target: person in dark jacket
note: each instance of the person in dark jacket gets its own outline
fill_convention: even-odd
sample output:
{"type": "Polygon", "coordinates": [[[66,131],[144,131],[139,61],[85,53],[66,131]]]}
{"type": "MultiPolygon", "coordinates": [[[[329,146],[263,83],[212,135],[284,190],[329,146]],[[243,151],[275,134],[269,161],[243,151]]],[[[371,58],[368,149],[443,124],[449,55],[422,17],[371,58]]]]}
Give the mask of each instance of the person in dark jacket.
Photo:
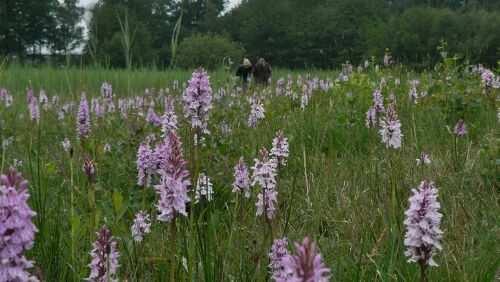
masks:
{"type": "Polygon", "coordinates": [[[265,85],[267,86],[271,77],[272,72],[271,65],[268,63],[262,58],[260,58],[255,65],[253,71],[253,75],[256,83],[258,84],[265,85]]]}
{"type": "Polygon", "coordinates": [[[242,81],[243,90],[246,91],[249,82],[250,76],[252,73],[252,68],[253,70],[252,64],[249,59],[245,58],[244,58],[243,62],[238,68],[236,72],[236,76],[240,77],[242,81]]]}

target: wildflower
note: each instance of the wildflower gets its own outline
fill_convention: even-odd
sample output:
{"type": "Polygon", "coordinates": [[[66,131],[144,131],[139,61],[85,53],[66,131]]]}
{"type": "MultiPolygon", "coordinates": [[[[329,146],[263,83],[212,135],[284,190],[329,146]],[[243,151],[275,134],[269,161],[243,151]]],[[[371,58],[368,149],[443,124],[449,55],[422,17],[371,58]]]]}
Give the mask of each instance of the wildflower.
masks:
{"type": "Polygon", "coordinates": [[[454,129],[454,133],[457,137],[461,137],[465,136],[468,132],[467,127],[463,119],[459,119],[459,120],[455,126],[454,129]]]}
{"type": "Polygon", "coordinates": [[[276,135],[276,136],[273,140],[273,146],[271,150],[270,154],[272,157],[277,159],[278,164],[285,166],[286,166],[287,162],[287,159],[289,155],[289,149],[288,138],[284,136],[283,130],[279,130],[276,135]]]}
{"type": "Polygon", "coordinates": [[[91,128],[90,117],[88,101],[87,101],[85,93],[82,93],[78,112],[77,117],[77,133],[79,138],[84,139],[88,137],[90,133],[91,128]]]}
{"type": "Polygon", "coordinates": [[[481,78],[483,86],[487,88],[492,87],[495,81],[495,74],[490,70],[486,68],[482,68],[481,74],[481,78]]]}
{"type": "Polygon", "coordinates": [[[286,237],[280,239],[275,239],[268,255],[270,262],[269,266],[273,281],[287,281],[287,278],[290,278],[286,272],[283,263],[283,258],[289,255],[288,248],[287,250],[288,245],[288,241],[286,237]]]}
{"type": "Polygon", "coordinates": [[[219,126],[222,135],[227,136],[231,135],[232,131],[232,129],[230,125],[225,121],[222,121],[219,126]]]}
{"type": "Polygon", "coordinates": [[[47,96],[45,90],[41,89],[39,95],[39,102],[41,106],[42,104],[42,108],[46,111],[48,110],[50,106],[48,97],[47,96]]]}
{"type": "Polygon", "coordinates": [[[281,78],[277,80],[276,84],[275,95],[278,96],[283,96],[285,93],[285,79],[283,78],[281,78]]]}
{"type": "Polygon", "coordinates": [[[145,142],[140,144],[137,154],[137,159],[136,163],[138,172],[138,177],[137,184],[141,186],[150,186],[151,182],[151,178],[154,172],[155,166],[154,162],[155,158],[153,155],[153,151],[150,147],[149,142],[145,142]]]}
{"type": "Polygon", "coordinates": [[[401,82],[400,78],[395,78],[394,83],[396,87],[399,87],[401,83],[401,82]]]}
{"type": "Polygon", "coordinates": [[[167,152],[165,159],[161,165],[159,170],[160,178],[160,182],[155,188],[160,197],[157,206],[159,211],[158,220],[166,222],[170,222],[178,214],[185,216],[187,216],[186,205],[190,200],[188,196],[188,190],[190,183],[189,178],[189,173],[186,168],[186,162],[183,157],[182,146],[180,139],[174,131],[168,133],[166,141],[165,141],[167,152]]]}
{"type": "Polygon", "coordinates": [[[380,91],[381,90],[377,89],[373,92],[372,97],[372,105],[368,110],[366,114],[366,127],[370,128],[374,126],[375,126],[377,118],[378,113],[383,113],[385,112],[384,103],[383,105],[384,99],[380,91]]]}
{"type": "Polygon", "coordinates": [[[135,109],[139,109],[143,108],[144,104],[144,97],[140,96],[136,96],[135,99],[135,106],[134,104],[135,109]]]}
{"type": "Polygon", "coordinates": [[[27,99],[27,103],[29,104],[34,96],[34,93],[32,88],[30,87],[28,87],[27,90],[26,95],[27,99]]]}
{"type": "Polygon", "coordinates": [[[277,279],[278,282],[284,281],[309,282],[325,282],[330,280],[330,270],[324,263],[322,257],[317,248],[315,243],[305,236],[301,244],[295,242],[296,253],[293,255],[286,255],[282,260],[285,271],[285,273],[290,276],[283,279],[277,279]]]}
{"type": "Polygon", "coordinates": [[[66,137],[65,137],[63,141],[61,143],[62,146],[64,151],[66,152],[70,152],[71,148],[72,148],[70,140],[66,137]]]}
{"type": "Polygon", "coordinates": [[[257,210],[256,215],[260,216],[265,213],[268,219],[273,219],[275,215],[276,211],[277,197],[278,193],[276,190],[276,178],[277,160],[273,158],[269,158],[269,153],[264,147],[260,152],[260,159],[255,159],[255,163],[252,168],[253,172],[252,179],[252,186],[258,185],[261,187],[261,191],[257,196],[258,199],[256,204],[257,210]]]}
{"type": "Polygon", "coordinates": [[[103,148],[104,152],[107,153],[111,152],[111,145],[108,143],[106,143],[103,148]]]}
{"type": "Polygon", "coordinates": [[[114,102],[112,101],[114,100],[105,100],[105,105],[107,109],[107,113],[114,113],[116,111],[116,107],[114,102]]]}
{"type": "Polygon", "coordinates": [[[382,138],[382,142],[385,143],[387,148],[391,147],[397,149],[401,147],[402,138],[403,134],[401,132],[401,124],[398,118],[395,108],[395,104],[391,103],[388,108],[385,117],[380,120],[380,128],[379,132],[382,138]]]}
{"type": "Polygon", "coordinates": [[[23,162],[22,160],[14,159],[13,160],[13,167],[15,168],[19,168],[23,166],[23,162]]]}
{"type": "Polygon", "coordinates": [[[4,102],[5,107],[10,107],[13,101],[13,98],[5,88],[0,88],[0,102],[4,102]]]}
{"type": "Polygon", "coordinates": [[[200,173],[199,177],[198,178],[196,187],[195,192],[195,203],[199,203],[199,201],[203,198],[207,201],[209,202],[213,200],[213,185],[210,180],[210,178],[203,173],[200,173]]]}
{"type": "Polygon", "coordinates": [[[421,156],[417,159],[416,160],[417,166],[423,165],[427,165],[431,163],[431,160],[428,154],[424,152],[423,152],[419,155],[421,156]]]}
{"type": "Polygon", "coordinates": [[[89,264],[90,274],[87,280],[93,282],[100,282],[117,281],[116,277],[119,266],[119,253],[117,249],[117,243],[110,231],[105,225],[97,233],[97,240],[92,244],[93,248],[91,252],[91,263],[89,264]]]}
{"type": "Polygon", "coordinates": [[[212,107],[212,89],[210,85],[209,76],[203,68],[199,68],[192,73],[192,77],[188,82],[188,86],[183,94],[184,110],[185,117],[191,119],[192,128],[198,129],[203,133],[208,133],[208,127],[209,111],[212,107]]]}
{"type": "Polygon", "coordinates": [[[113,98],[113,92],[112,85],[105,81],[105,82],[102,83],[101,88],[101,95],[103,99],[110,100],[113,98]]]}
{"type": "Polygon", "coordinates": [[[411,81],[410,82],[410,87],[408,95],[410,100],[414,103],[417,104],[419,96],[418,93],[417,87],[420,83],[420,81],[418,80],[413,80],[411,81]]]}
{"type": "Polygon", "coordinates": [[[251,101],[251,110],[250,114],[248,118],[248,126],[254,128],[257,126],[258,121],[264,119],[265,117],[265,110],[261,101],[257,98],[253,98],[251,101]]]}
{"type": "Polygon", "coordinates": [[[388,49],[387,48],[384,55],[383,62],[384,66],[386,66],[386,67],[392,64],[392,57],[388,49]]]}
{"type": "Polygon", "coordinates": [[[53,97],[52,95],[51,101],[52,99],[52,104],[53,106],[57,106],[59,103],[59,97],[58,95],[54,95],[53,97]]]}
{"type": "Polygon", "coordinates": [[[365,124],[367,128],[370,128],[375,126],[376,124],[376,119],[377,113],[374,107],[370,107],[367,112],[366,115],[366,119],[365,124]]]}
{"type": "Polygon", "coordinates": [[[14,138],[15,137],[11,136],[7,138],[6,137],[3,141],[2,139],[2,149],[5,150],[14,142],[14,138]]]}
{"type": "Polygon", "coordinates": [[[142,241],[145,234],[149,234],[151,231],[150,226],[151,228],[150,215],[143,211],[139,211],[135,216],[134,222],[132,226],[131,227],[131,231],[133,239],[137,242],[141,242],[142,241]]]}
{"type": "Polygon", "coordinates": [[[126,99],[119,99],[118,102],[118,107],[120,111],[121,116],[123,119],[127,119],[128,115],[129,105],[126,99]]]}
{"type": "Polygon", "coordinates": [[[36,121],[38,123],[40,119],[40,112],[38,100],[35,96],[32,96],[29,101],[28,107],[29,107],[30,116],[32,121],[36,121]]]}
{"type": "Polygon", "coordinates": [[[105,112],[105,110],[103,106],[101,106],[100,100],[97,98],[92,98],[91,101],[91,110],[94,115],[99,118],[104,116],[105,112]]]}
{"type": "Polygon", "coordinates": [[[89,182],[91,183],[95,182],[96,172],[95,164],[91,159],[87,157],[84,161],[83,170],[87,177],[89,182]]]}
{"type": "Polygon", "coordinates": [[[404,243],[407,248],[405,255],[409,258],[407,262],[416,262],[422,265],[437,266],[433,258],[436,252],[442,249],[440,242],[443,233],[440,229],[440,225],[442,216],[439,212],[440,204],[437,199],[438,195],[437,190],[433,182],[427,181],[422,181],[418,188],[412,190],[413,195],[409,199],[409,208],[405,211],[406,218],[404,222],[406,227],[406,231],[404,243]]]}
{"type": "Polygon", "coordinates": [[[233,188],[232,192],[239,193],[244,192],[245,197],[248,198],[250,197],[250,181],[248,169],[246,164],[244,161],[243,157],[241,157],[238,163],[234,168],[234,177],[233,188]]]}
{"type": "Polygon", "coordinates": [[[33,267],[33,262],[28,260],[24,255],[25,252],[33,247],[35,234],[37,230],[31,219],[37,214],[29,207],[27,201],[29,197],[28,188],[28,182],[12,167],[7,173],[0,176],[0,281],[38,281],[26,270],[33,267]]]}
{"type": "Polygon", "coordinates": [[[155,126],[157,126],[161,125],[161,120],[157,115],[155,112],[153,107],[149,107],[146,118],[146,121],[155,126]]]}
{"type": "Polygon", "coordinates": [[[305,83],[304,83],[302,87],[301,108],[302,110],[306,110],[305,109],[309,103],[309,101],[313,93],[313,88],[310,84],[309,82],[305,83]]]}
{"type": "Polygon", "coordinates": [[[378,89],[377,89],[373,92],[372,97],[373,95],[373,106],[375,109],[377,113],[381,113],[385,112],[384,104],[384,100],[380,90],[378,89]]]}
{"type": "Polygon", "coordinates": [[[175,112],[174,104],[174,100],[172,99],[173,98],[167,97],[165,104],[165,111],[161,118],[161,125],[162,137],[164,137],[172,130],[177,130],[177,116],[175,112]]]}
{"type": "Polygon", "coordinates": [[[1,102],[4,98],[5,99],[6,96],[9,95],[7,89],[3,88],[0,88],[0,100],[1,102]]]}

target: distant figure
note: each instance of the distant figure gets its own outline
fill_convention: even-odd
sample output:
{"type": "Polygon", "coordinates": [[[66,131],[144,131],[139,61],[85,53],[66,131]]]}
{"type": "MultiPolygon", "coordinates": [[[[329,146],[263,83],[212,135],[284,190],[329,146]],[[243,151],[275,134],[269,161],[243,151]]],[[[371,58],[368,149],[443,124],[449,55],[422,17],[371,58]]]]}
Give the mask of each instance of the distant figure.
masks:
{"type": "Polygon", "coordinates": [[[252,64],[249,59],[245,58],[244,57],[243,62],[238,68],[236,72],[236,76],[240,77],[242,81],[243,89],[245,91],[247,89],[249,80],[249,76],[251,75],[252,71],[252,64]]]}
{"type": "Polygon", "coordinates": [[[253,73],[255,81],[257,84],[268,85],[270,77],[271,77],[272,71],[270,64],[266,62],[263,58],[260,58],[254,67],[253,73]]]}

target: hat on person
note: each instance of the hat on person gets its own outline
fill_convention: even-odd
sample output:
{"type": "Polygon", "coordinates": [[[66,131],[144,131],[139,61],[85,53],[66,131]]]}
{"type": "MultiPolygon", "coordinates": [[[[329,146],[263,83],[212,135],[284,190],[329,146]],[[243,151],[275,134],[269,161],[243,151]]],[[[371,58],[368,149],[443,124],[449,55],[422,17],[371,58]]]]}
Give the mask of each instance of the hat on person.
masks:
{"type": "Polygon", "coordinates": [[[243,65],[246,66],[251,66],[252,65],[249,59],[245,58],[243,60],[243,65]]]}

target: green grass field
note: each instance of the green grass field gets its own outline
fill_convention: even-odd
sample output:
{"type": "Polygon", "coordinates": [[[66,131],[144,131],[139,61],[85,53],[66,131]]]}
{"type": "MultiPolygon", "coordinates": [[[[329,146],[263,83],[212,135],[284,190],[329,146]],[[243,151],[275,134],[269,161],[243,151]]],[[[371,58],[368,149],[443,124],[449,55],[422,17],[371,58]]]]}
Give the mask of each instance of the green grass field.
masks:
{"type": "MultiPolygon", "coordinates": [[[[0,70],[0,87],[8,90],[14,100],[10,108],[0,102],[0,141],[13,140],[1,148],[1,170],[5,170],[17,160],[22,162],[18,169],[29,182],[30,205],[37,213],[34,222],[38,229],[34,247],[25,254],[36,266],[30,270],[44,281],[80,281],[89,276],[90,252],[98,230],[105,223],[118,241],[120,281],[185,281],[270,281],[268,253],[273,239],[287,236],[292,243],[308,236],[316,241],[334,281],[418,281],[420,272],[417,264],[408,263],[404,253],[404,215],[412,189],[425,179],[434,180],[438,188],[442,214],[443,248],[435,257],[439,266],[428,269],[428,281],[494,281],[500,265],[499,151],[498,88],[484,93],[479,76],[453,68],[417,73],[398,67],[376,71],[372,68],[351,74],[348,81],[336,81],[339,71],[296,71],[278,70],[273,73],[273,85],[266,89],[252,86],[248,92],[235,94],[235,83],[230,73],[221,70],[209,74],[214,94],[224,87],[226,96],[214,100],[208,124],[212,134],[205,136],[204,145],[194,146],[189,121],[184,117],[182,105],[182,85],[192,76],[190,71],[176,71],[33,68],[6,66],[0,70]],[[171,225],[156,220],[157,193],[152,189],[137,186],[136,156],[139,145],[150,134],[160,135],[160,129],[147,123],[137,110],[129,110],[126,119],[118,111],[99,119],[91,114],[92,124],[90,137],[82,142],[76,138],[76,114],[81,92],[86,92],[89,99],[100,96],[100,87],[105,80],[112,84],[115,99],[144,95],[146,87],[154,98],[165,87],[175,99],[181,140],[193,183],[200,172],[206,172],[214,186],[214,201],[190,206],[187,217],[178,217],[176,221],[176,241],[172,239],[171,225]],[[232,194],[233,168],[242,155],[250,168],[262,147],[271,148],[274,136],[280,128],[288,138],[291,150],[287,166],[278,170],[278,216],[270,222],[255,216],[258,188],[254,188],[250,200],[232,194]],[[366,112],[371,105],[372,94],[384,79],[382,91],[386,104],[391,93],[395,95],[403,136],[401,149],[385,148],[377,129],[365,127],[366,112]],[[60,104],[45,110],[42,105],[40,123],[31,121],[26,101],[26,88],[31,85],[36,95],[43,88],[49,97],[59,95],[60,104]],[[301,109],[301,89],[296,82],[298,74],[307,75],[333,81],[333,87],[327,91],[315,90],[305,110],[301,109]],[[152,230],[140,244],[133,241],[130,229],[134,216],[141,209],[151,214],[152,230]],[[265,117],[254,129],[247,126],[250,105],[247,99],[255,94],[263,98],[265,117]],[[297,99],[275,95],[276,79],[293,75],[293,91],[299,95],[297,99]],[[419,90],[429,93],[414,105],[407,96],[412,79],[420,79],[419,90]],[[86,156],[96,163],[96,182],[90,184],[82,168],[86,156]],[[462,118],[466,121],[468,135],[458,138],[452,133],[456,122],[462,118]],[[58,112],[63,104],[73,100],[76,104],[63,120],[58,120],[58,112]],[[416,160],[424,150],[433,161],[427,166],[417,166],[416,160]],[[65,152],[60,144],[66,136],[73,145],[73,154],[65,152]],[[173,80],[179,80],[180,87],[174,91],[173,80]],[[104,152],[105,143],[111,146],[111,152],[104,152]]],[[[156,102],[156,113],[163,114],[163,104],[156,102]]],[[[189,197],[194,198],[193,186],[189,197]]]]}

